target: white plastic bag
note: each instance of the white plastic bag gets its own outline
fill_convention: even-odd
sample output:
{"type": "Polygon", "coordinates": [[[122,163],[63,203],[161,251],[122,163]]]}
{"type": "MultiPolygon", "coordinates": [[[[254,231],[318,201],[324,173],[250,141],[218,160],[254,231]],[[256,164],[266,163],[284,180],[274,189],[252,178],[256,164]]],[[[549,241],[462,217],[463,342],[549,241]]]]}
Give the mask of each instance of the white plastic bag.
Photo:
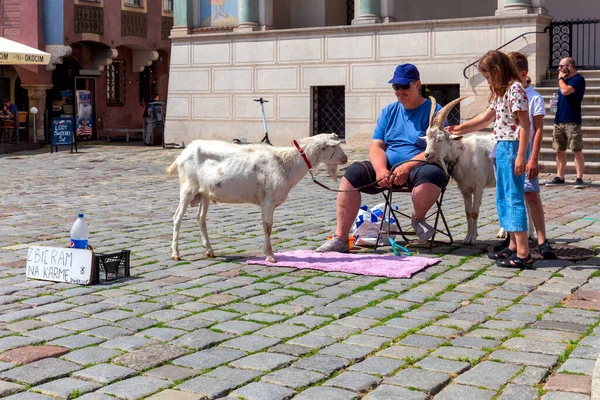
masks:
{"type": "MultiPolygon", "coordinates": [[[[366,205],[361,206],[358,213],[353,226],[351,230],[350,235],[355,237],[355,245],[360,246],[375,246],[382,218],[384,218],[383,214],[385,203],[381,203],[376,205],[371,209],[366,205]]],[[[389,236],[386,234],[381,234],[379,241],[378,246],[389,245],[389,236]]],[[[389,223],[386,219],[381,228],[382,230],[386,230],[389,223]]],[[[393,217],[390,223],[395,224],[393,217]]],[[[398,210],[398,207],[394,205],[394,209],[398,210]]]]}

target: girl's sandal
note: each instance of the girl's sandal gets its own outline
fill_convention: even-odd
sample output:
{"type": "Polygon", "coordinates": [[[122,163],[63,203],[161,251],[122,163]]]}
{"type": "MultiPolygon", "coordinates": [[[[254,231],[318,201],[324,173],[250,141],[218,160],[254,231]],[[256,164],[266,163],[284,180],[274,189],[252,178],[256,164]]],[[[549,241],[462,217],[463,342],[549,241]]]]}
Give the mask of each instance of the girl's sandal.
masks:
{"type": "Polygon", "coordinates": [[[512,250],[508,248],[504,248],[497,251],[492,251],[488,253],[488,258],[492,259],[493,260],[503,260],[507,259],[516,253],[512,250]]]}
{"type": "Polygon", "coordinates": [[[506,259],[502,260],[497,260],[496,262],[497,266],[505,267],[514,268],[526,269],[530,267],[534,264],[534,261],[529,253],[525,258],[519,258],[515,252],[513,255],[506,259]]]}

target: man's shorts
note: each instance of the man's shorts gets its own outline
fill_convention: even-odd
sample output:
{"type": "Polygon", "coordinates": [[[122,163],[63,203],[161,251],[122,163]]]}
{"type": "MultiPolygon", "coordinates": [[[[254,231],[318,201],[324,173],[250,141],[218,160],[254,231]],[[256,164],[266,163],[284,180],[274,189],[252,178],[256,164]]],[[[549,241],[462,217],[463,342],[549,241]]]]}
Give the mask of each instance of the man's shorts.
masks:
{"type": "MultiPolygon", "coordinates": [[[[447,185],[448,179],[440,166],[434,164],[422,163],[411,169],[407,183],[408,190],[412,190],[415,187],[425,183],[431,183],[441,188],[447,185]]],[[[349,166],[343,176],[356,188],[362,187],[370,184],[376,182],[376,173],[370,161],[356,162],[349,166]]],[[[378,194],[386,189],[374,184],[359,190],[361,192],[371,194],[378,194]]]]}
{"type": "Polygon", "coordinates": [[[525,175],[524,191],[525,193],[536,192],[540,192],[539,184],[539,180],[538,177],[531,179],[531,180],[525,175]]]}
{"type": "Polygon", "coordinates": [[[572,152],[579,152],[583,150],[583,144],[581,132],[581,125],[569,122],[567,123],[558,123],[554,125],[553,136],[553,149],[556,151],[566,151],[568,142],[569,147],[572,152]]]}

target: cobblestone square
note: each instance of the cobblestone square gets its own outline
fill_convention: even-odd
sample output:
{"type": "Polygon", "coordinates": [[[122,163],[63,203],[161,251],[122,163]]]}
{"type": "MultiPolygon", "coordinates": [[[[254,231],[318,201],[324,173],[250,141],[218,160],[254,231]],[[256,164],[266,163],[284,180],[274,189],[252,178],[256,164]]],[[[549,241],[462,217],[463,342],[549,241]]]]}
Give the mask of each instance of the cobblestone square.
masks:
{"type": "MultiPolygon", "coordinates": [[[[462,197],[452,182],[444,198],[444,209],[455,243],[438,243],[433,248],[410,246],[418,255],[439,257],[443,261],[405,280],[246,264],[247,258],[264,257],[262,223],[258,206],[213,204],[208,215],[208,230],[217,257],[206,258],[194,212],[185,213],[180,238],[181,261],[171,261],[172,216],[178,203],[179,182],[164,171],[180,152],[132,145],[85,145],[76,154],[40,152],[0,155],[0,167],[4,172],[0,205],[0,391],[2,397],[18,393],[18,398],[66,398],[76,392],[84,399],[210,399],[243,397],[249,399],[416,399],[590,399],[591,377],[600,346],[600,311],[588,305],[600,297],[600,258],[596,256],[583,261],[547,260],[536,262],[530,271],[500,268],[487,258],[487,247],[498,242],[494,189],[486,189],[480,213],[478,245],[461,246],[467,228],[462,197]],[[78,212],[84,212],[90,228],[90,243],[99,254],[131,249],[131,277],[87,287],[25,278],[26,249],[33,245],[68,247],[70,228],[78,212]]],[[[335,228],[335,195],[304,178],[291,192],[286,203],[276,209],[272,236],[275,252],[317,248],[335,228]]],[[[571,186],[541,187],[550,241],[595,250],[600,246],[600,189],[595,176],[591,187],[577,191],[571,186]]],[[[383,200],[380,195],[364,195],[361,203],[373,206],[383,200]]],[[[410,209],[410,197],[395,196],[399,209],[410,209]]],[[[366,158],[365,151],[347,151],[351,161],[366,158]]],[[[336,187],[320,170],[319,180],[336,187]]],[[[376,251],[391,254],[388,246],[376,251]]]]}

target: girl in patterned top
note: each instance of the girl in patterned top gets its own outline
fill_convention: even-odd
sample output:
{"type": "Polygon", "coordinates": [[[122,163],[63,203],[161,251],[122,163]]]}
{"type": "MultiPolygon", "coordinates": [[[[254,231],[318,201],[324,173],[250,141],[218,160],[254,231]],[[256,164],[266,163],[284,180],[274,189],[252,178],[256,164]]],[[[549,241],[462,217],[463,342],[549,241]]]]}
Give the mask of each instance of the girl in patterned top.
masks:
{"type": "Polygon", "coordinates": [[[500,226],[510,233],[510,247],[489,254],[489,258],[496,259],[499,266],[525,268],[533,264],[529,249],[527,234],[527,217],[524,199],[524,184],[529,137],[530,124],[528,112],[528,101],[525,89],[520,81],[519,75],[506,54],[499,51],[490,51],[479,60],[478,69],[490,85],[489,108],[483,113],[463,124],[449,127],[450,132],[457,135],[462,135],[482,129],[494,121],[493,139],[497,142],[491,156],[496,158],[496,202],[500,226]]]}

